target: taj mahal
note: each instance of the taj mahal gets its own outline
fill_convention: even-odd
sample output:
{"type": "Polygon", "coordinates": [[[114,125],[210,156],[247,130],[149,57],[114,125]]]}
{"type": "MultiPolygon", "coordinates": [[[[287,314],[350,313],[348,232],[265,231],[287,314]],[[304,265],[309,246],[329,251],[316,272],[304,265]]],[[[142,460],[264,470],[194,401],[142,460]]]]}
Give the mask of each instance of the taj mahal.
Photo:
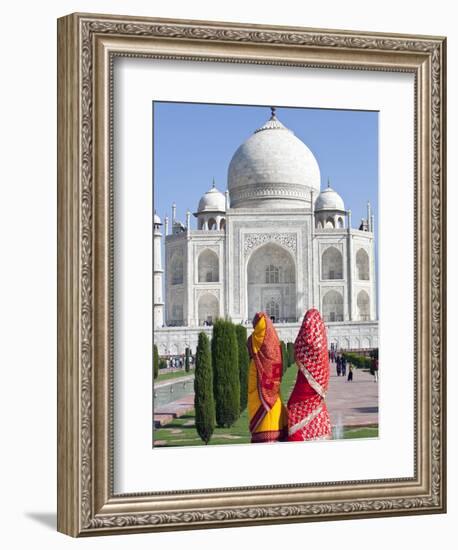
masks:
{"type": "Polygon", "coordinates": [[[365,349],[378,347],[374,221],[371,206],[367,202],[367,216],[353,227],[351,213],[345,206],[343,198],[328,184],[322,190],[320,168],[311,150],[288,128],[283,125],[272,107],[270,118],[236,149],[228,168],[227,190],[221,192],[214,183],[201,198],[194,213],[187,209],[184,221],[178,220],[176,203],[172,205],[171,218],[154,215],[153,243],[154,277],[154,341],[161,355],[181,355],[187,346],[195,351],[199,331],[211,333],[212,322],[219,317],[228,317],[251,328],[251,321],[257,311],[265,311],[273,320],[280,339],[294,342],[305,311],[313,306],[320,310],[328,330],[328,343],[338,349],[365,349]],[[196,217],[197,229],[191,229],[191,215],[196,217]]]}

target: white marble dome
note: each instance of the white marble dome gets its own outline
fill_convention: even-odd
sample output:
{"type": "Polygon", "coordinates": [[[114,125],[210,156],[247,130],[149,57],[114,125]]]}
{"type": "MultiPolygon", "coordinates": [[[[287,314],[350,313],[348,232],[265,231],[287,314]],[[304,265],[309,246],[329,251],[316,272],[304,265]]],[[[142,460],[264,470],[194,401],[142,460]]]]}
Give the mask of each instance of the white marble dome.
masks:
{"type": "Polygon", "coordinates": [[[334,210],[345,211],[343,200],[338,193],[334,190],[329,186],[321,192],[318,197],[315,203],[315,211],[326,210],[334,210]]]}
{"type": "Polygon", "coordinates": [[[156,213],[155,211],[154,216],[154,224],[157,225],[162,225],[161,219],[160,218],[156,213]]]}
{"type": "Polygon", "coordinates": [[[198,213],[211,212],[225,212],[226,209],[225,206],[226,199],[224,194],[216,188],[214,182],[212,188],[203,195],[200,200],[198,206],[198,213]]]}
{"type": "Polygon", "coordinates": [[[266,123],[252,134],[237,150],[233,156],[228,169],[228,185],[231,208],[303,208],[310,204],[312,190],[317,195],[320,189],[320,170],[317,162],[313,154],[308,147],[277,119],[273,108],[272,116],[266,123]]]}

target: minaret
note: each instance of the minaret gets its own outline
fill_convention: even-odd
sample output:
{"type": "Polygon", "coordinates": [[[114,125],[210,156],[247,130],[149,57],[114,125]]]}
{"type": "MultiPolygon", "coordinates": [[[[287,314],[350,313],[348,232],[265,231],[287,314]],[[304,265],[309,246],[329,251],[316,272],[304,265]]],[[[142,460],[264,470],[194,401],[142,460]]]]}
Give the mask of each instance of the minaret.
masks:
{"type": "Polygon", "coordinates": [[[348,223],[347,234],[347,271],[348,293],[348,320],[351,321],[353,320],[353,248],[351,220],[351,212],[350,208],[347,212],[348,223]]]}
{"type": "Polygon", "coordinates": [[[163,289],[163,280],[162,257],[161,245],[162,237],[161,229],[162,222],[158,215],[155,212],[154,217],[153,249],[153,260],[154,264],[153,275],[154,279],[153,294],[153,301],[154,305],[153,318],[154,328],[158,328],[164,326],[164,312],[163,289]]]}
{"type": "Polygon", "coordinates": [[[191,213],[188,208],[188,210],[186,212],[186,227],[188,234],[191,229],[190,220],[191,213]]]}
{"type": "Polygon", "coordinates": [[[226,211],[229,210],[230,206],[230,203],[229,190],[226,190],[225,193],[225,201],[226,211]]]}

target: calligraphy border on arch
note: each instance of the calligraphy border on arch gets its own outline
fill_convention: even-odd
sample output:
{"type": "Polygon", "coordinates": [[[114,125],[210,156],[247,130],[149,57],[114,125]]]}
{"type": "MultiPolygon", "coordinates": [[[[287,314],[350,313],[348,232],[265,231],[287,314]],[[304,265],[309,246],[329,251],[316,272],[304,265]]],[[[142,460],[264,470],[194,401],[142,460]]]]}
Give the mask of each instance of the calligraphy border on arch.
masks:
{"type": "MultiPolygon", "coordinates": [[[[78,181],[78,232],[61,222],[66,232],[58,252],[67,255],[70,241],[76,238],[79,280],[72,287],[66,278],[68,267],[64,266],[60,274],[60,302],[76,289],[78,293],[78,310],[69,308],[63,320],[62,333],[78,318],[78,338],[71,344],[77,347],[77,376],[60,374],[66,390],[76,390],[78,397],[78,422],[75,426],[59,407],[61,441],[59,449],[63,457],[59,473],[59,530],[74,536],[148,530],[159,530],[299,521],[413,513],[440,512],[445,511],[445,253],[445,120],[444,109],[445,87],[445,39],[432,37],[409,37],[341,31],[329,31],[209,22],[174,21],[82,14],[75,14],[59,20],[61,37],[78,46],[73,52],[60,41],[60,62],[63,69],[60,82],[61,119],[75,113],[74,94],[78,93],[78,141],[80,145],[77,176],[68,172],[69,159],[63,155],[59,160],[64,174],[58,182],[67,192],[62,192],[63,207],[75,209],[65,187],[75,176],[78,181]],[[428,426],[420,426],[430,430],[430,445],[422,458],[428,465],[428,490],[422,494],[404,492],[394,497],[377,496],[377,484],[381,482],[402,485],[404,479],[280,486],[230,488],[219,490],[179,491],[183,497],[199,495],[203,504],[194,508],[159,511],[152,505],[151,510],[131,511],[132,499],[160,499],[178,492],[113,495],[113,375],[110,373],[109,434],[107,463],[99,465],[95,456],[98,442],[94,440],[94,349],[99,329],[94,323],[94,216],[95,200],[94,177],[94,79],[104,77],[94,73],[95,39],[100,36],[122,39],[170,40],[196,43],[238,44],[300,48],[302,52],[323,51],[323,60],[306,61],[236,56],[161,54],[147,53],[132,46],[109,54],[109,108],[110,141],[109,146],[110,183],[113,173],[112,115],[113,111],[113,60],[116,56],[208,62],[241,63],[416,73],[416,100],[425,92],[420,85],[429,82],[430,109],[419,114],[430,126],[427,212],[415,212],[415,251],[417,257],[419,216],[428,216],[431,241],[426,256],[429,260],[430,319],[425,320],[430,344],[429,353],[430,377],[428,426]],[[243,492],[252,499],[257,491],[319,487],[333,489],[344,486],[357,488],[359,484],[371,487],[362,499],[345,500],[329,497],[302,503],[284,497],[285,504],[229,505],[231,491],[243,492]],[[390,62],[383,56],[394,52],[423,58],[421,83],[419,79],[420,71],[390,62]],[[97,510],[94,495],[98,494],[95,463],[107,474],[109,489],[106,505],[97,510]],[[355,61],[351,63],[328,62],[332,51],[350,51],[355,53],[355,61]],[[204,503],[205,495],[216,492],[229,500],[210,510],[204,503]],[[80,83],[78,90],[71,90],[69,73],[80,83]],[[373,53],[373,58],[358,57],[362,52],[373,53]],[[77,447],[79,460],[73,455],[77,447]],[[384,61],[376,64],[377,56],[384,61]]],[[[107,281],[113,308],[113,201],[111,184],[109,191],[111,209],[107,216],[111,273],[107,281]]],[[[428,167],[428,161],[416,155],[421,136],[416,129],[415,182],[419,177],[418,161],[428,167]]],[[[69,356],[67,351],[59,349],[59,369],[65,369],[69,356]]],[[[415,478],[418,478],[417,428],[415,432],[415,478]]],[[[59,120],[61,132],[71,142],[70,129],[59,120]]],[[[111,367],[113,358],[113,342],[111,342],[111,367]]]]}

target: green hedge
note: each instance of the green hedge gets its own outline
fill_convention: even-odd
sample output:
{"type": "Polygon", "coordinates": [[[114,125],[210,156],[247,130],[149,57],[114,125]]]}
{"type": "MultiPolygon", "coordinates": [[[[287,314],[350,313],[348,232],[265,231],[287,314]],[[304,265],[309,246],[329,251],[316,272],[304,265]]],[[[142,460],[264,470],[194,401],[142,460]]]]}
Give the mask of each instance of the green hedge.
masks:
{"type": "Polygon", "coordinates": [[[352,363],[356,368],[365,368],[370,369],[371,365],[371,358],[359,355],[354,353],[349,352],[345,352],[341,354],[347,361],[348,362],[352,363]]]}

